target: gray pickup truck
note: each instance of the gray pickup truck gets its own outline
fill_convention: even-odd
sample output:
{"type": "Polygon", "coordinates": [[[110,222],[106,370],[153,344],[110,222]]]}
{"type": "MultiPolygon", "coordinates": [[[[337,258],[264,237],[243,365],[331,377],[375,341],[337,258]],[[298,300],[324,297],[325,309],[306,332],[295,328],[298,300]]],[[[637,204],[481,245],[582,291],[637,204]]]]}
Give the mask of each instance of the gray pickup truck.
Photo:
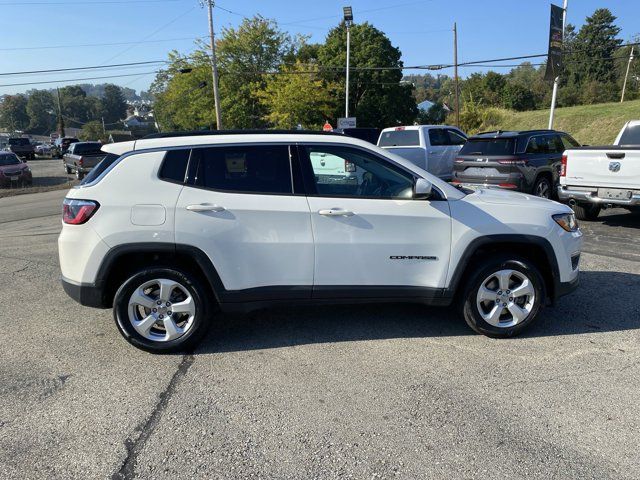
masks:
{"type": "Polygon", "coordinates": [[[7,149],[16,155],[21,158],[34,160],[35,156],[35,152],[34,147],[30,142],[29,138],[10,138],[8,141],[7,149]]]}
{"type": "Polygon", "coordinates": [[[77,179],[82,180],[86,174],[94,168],[106,155],[101,149],[102,145],[100,142],[79,142],[70,144],[67,151],[63,156],[63,165],[67,174],[75,173],[77,179]]]}

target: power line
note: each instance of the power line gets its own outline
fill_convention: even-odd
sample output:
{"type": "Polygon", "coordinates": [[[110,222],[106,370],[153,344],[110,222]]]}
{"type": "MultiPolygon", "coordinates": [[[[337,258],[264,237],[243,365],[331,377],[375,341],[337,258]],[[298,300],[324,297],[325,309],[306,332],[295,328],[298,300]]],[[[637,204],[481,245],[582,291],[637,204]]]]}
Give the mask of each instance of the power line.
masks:
{"type": "Polygon", "coordinates": [[[107,63],[111,61],[137,46],[141,42],[147,40],[151,37],[182,18],[193,11],[197,7],[193,6],[193,7],[184,12],[179,15],[155,30],[150,34],[142,38],[139,42],[128,47],[119,52],[103,62],[103,63],[107,63]]]}
{"type": "Polygon", "coordinates": [[[43,81],[22,83],[4,84],[0,84],[0,87],[27,86],[32,85],[51,84],[60,83],[79,82],[89,80],[108,79],[125,77],[140,76],[158,73],[157,71],[151,72],[128,74],[105,76],[92,77],[80,78],[66,79],[47,81],[43,81]]]}
{"type": "Polygon", "coordinates": [[[81,71],[99,69],[140,65],[165,64],[169,62],[165,60],[160,60],[158,61],[152,61],[134,62],[117,64],[93,66],[79,67],[56,69],[51,69],[31,71],[9,72],[0,73],[0,76],[12,76],[32,74],[50,73],[54,73],[76,71],[81,71]]]}
{"type": "Polygon", "coordinates": [[[133,45],[147,43],[158,43],[189,40],[197,40],[205,37],[184,37],[180,38],[164,39],[140,41],[123,42],[101,43],[65,45],[42,46],[28,47],[20,47],[0,48],[0,51],[17,51],[40,50],[55,49],[72,48],[95,47],[112,46],[133,45]]]}
{"type": "Polygon", "coordinates": [[[128,4],[173,3],[181,1],[179,0],[99,0],[97,1],[81,1],[77,2],[69,1],[49,1],[19,2],[15,1],[11,2],[0,3],[0,6],[25,6],[29,5],[38,6],[50,6],[65,5],[86,6],[112,4],[128,4]]]}

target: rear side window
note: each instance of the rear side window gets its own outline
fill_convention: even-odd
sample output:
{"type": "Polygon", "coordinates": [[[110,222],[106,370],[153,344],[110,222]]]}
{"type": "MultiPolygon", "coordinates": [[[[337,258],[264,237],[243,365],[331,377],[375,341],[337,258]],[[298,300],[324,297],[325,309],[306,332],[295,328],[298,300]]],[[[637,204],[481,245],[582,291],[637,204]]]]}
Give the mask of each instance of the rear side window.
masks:
{"type": "Polygon", "coordinates": [[[99,154],[101,149],[101,144],[97,142],[93,143],[78,143],[73,145],[73,153],[80,155],[99,154]]]}
{"type": "Polygon", "coordinates": [[[166,153],[159,173],[159,177],[164,180],[172,181],[182,183],[185,181],[186,172],[190,153],[190,150],[171,150],[166,153]]]}
{"type": "Polygon", "coordinates": [[[515,152],[515,139],[511,138],[476,138],[467,140],[467,141],[460,151],[459,155],[497,155],[513,155],[515,152]]]}
{"type": "Polygon", "coordinates": [[[244,192],[268,194],[292,194],[292,178],[288,145],[267,145],[260,146],[213,147],[192,150],[191,161],[197,163],[196,173],[193,182],[196,186],[217,190],[237,192],[244,192]]]}
{"type": "Polygon", "coordinates": [[[26,146],[30,144],[29,139],[25,138],[13,138],[8,140],[9,145],[20,146],[26,146]]]}
{"type": "Polygon", "coordinates": [[[444,129],[430,129],[429,134],[430,146],[443,146],[448,145],[449,141],[448,137],[444,129]]]}
{"type": "Polygon", "coordinates": [[[420,146],[419,134],[419,130],[394,130],[383,132],[379,140],[379,147],[408,146],[420,146]]]}
{"type": "Polygon", "coordinates": [[[92,182],[96,179],[116,161],[121,157],[115,154],[110,153],[105,156],[103,160],[98,163],[85,177],[81,183],[82,184],[88,184],[92,182]]]}
{"type": "Polygon", "coordinates": [[[621,137],[619,143],[621,145],[633,145],[640,146],[640,125],[633,125],[635,126],[630,126],[626,128],[621,137]]]}

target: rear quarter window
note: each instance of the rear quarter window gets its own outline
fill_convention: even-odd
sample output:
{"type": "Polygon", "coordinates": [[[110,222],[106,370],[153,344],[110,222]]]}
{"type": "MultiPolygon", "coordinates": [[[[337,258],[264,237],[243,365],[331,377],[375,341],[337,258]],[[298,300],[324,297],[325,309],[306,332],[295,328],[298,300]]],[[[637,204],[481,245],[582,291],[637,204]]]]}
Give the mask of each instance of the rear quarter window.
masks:
{"type": "Polygon", "coordinates": [[[167,152],[164,159],[159,173],[159,177],[164,180],[182,183],[185,181],[188,162],[191,150],[185,149],[183,150],[172,150],[167,152]]]}

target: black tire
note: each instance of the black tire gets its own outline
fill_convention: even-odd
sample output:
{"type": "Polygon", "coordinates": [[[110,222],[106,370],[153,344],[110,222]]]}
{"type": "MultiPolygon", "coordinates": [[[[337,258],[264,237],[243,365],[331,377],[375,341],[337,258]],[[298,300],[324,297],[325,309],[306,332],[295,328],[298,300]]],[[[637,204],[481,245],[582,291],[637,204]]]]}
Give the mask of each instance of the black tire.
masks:
{"type": "Polygon", "coordinates": [[[543,198],[551,199],[553,195],[552,184],[548,177],[544,176],[541,176],[536,179],[533,189],[533,195],[543,198]]]}
{"type": "Polygon", "coordinates": [[[83,172],[81,172],[76,166],[75,173],[76,178],[78,181],[82,181],[84,177],[85,176],[83,172]]]}
{"type": "Polygon", "coordinates": [[[595,221],[598,217],[601,211],[601,206],[597,205],[587,204],[576,204],[571,206],[576,216],[580,220],[595,221]]]}
{"type": "Polygon", "coordinates": [[[503,338],[517,335],[533,323],[540,309],[544,305],[545,295],[544,281],[538,269],[528,260],[512,255],[505,255],[484,260],[473,270],[465,287],[461,301],[462,313],[467,324],[476,332],[494,338],[503,338]],[[476,301],[479,289],[488,277],[501,270],[510,270],[519,272],[529,279],[534,290],[534,298],[530,312],[522,321],[512,326],[495,326],[486,322],[481,315],[476,301]]]}
{"type": "Polygon", "coordinates": [[[65,163],[64,167],[65,171],[67,174],[71,174],[73,173],[71,168],[67,165],[65,163]]]}
{"type": "Polygon", "coordinates": [[[118,329],[125,339],[137,348],[153,353],[169,353],[190,351],[200,342],[205,335],[211,323],[210,313],[214,310],[207,300],[207,291],[199,280],[194,275],[171,268],[154,268],[141,271],[128,278],[120,287],[115,295],[113,305],[114,318],[118,329]],[[195,302],[195,313],[191,327],[181,336],[173,340],[161,341],[154,341],[146,338],[136,331],[129,317],[129,300],[136,289],[148,282],[158,278],[172,280],[177,282],[187,290],[195,302]]]}

